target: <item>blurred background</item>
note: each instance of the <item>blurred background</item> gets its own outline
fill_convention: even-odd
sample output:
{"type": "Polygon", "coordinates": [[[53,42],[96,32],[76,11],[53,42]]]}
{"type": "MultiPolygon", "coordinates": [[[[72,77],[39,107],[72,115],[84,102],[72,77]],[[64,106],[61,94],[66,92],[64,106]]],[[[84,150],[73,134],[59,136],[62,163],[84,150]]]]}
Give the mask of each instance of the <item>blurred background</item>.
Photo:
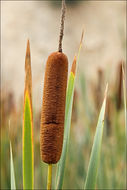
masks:
{"type": "MultiPolygon", "coordinates": [[[[71,134],[66,166],[64,182],[64,189],[82,189],[86,175],[88,165],[99,112],[103,99],[105,86],[108,81],[109,87],[104,131],[100,165],[96,189],[125,189],[126,176],[125,173],[126,164],[125,153],[125,134],[124,111],[122,81],[122,63],[126,61],[126,1],[73,1],[66,1],[67,8],[63,44],[63,52],[68,56],[69,64],[69,71],[75,54],[78,50],[82,29],[85,31],[82,50],[80,56],[76,81],[72,118],[71,134]]],[[[38,189],[46,188],[46,182],[47,168],[46,164],[41,163],[39,142],[40,138],[39,132],[40,128],[40,115],[42,100],[44,71],[47,58],[50,53],[58,50],[58,44],[61,9],[61,1],[1,1],[1,83],[1,108],[0,106],[1,117],[1,189],[10,189],[9,149],[9,139],[11,139],[13,151],[16,177],[16,185],[18,189],[22,189],[22,129],[23,107],[24,81],[25,71],[24,73],[25,56],[27,39],[30,39],[33,82],[33,99],[34,121],[34,139],[35,161],[35,188],[38,189]],[[10,121],[10,131],[9,128],[9,119],[10,121]]],[[[56,167],[53,168],[54,180],[55,182],[55,171],[56,167]]]]}

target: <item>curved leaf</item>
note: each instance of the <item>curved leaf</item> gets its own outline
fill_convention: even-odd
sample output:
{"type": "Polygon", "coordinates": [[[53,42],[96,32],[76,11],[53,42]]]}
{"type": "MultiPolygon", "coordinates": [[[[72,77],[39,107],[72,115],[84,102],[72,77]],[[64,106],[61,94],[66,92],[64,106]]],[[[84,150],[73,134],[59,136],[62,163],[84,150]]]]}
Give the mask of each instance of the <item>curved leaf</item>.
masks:
{"type": "Polygon", "coordinates": [[[105,96],[100,113],[97,126],[95,135],[93,145],[89,163],[88,170],[86,178],[86,180],[85,184],[84,189],[95,189],[96,182],[98,169],[99,165],[100,155],[101,149],[102,137],[103,133],[104,119],[106,103],[107,91],[107,85],[106,88],[105,96]]]}
{"type": "Polygon", "coordinates": [[[80,51],[82,46],[82,42],[84,33],[84,29],[82,32],[82,34],[80,44],[77,57],[77,60],[75,55],[74,60],[72,66],[70,75],[68,81],[68,85],[66,95],[66,101],[65,114],[64,131],[64,135],[63,146],[61,158],[59,162],[58,161],[56,176],[56,189],[62,189],[64,175],[65,165],[66,160],[67,152],[69,141],[70,132],[71,122],[72,109],[73,101],[74,89],[75,81],[76,67],[78,63],[79,59],[80,51]]]}

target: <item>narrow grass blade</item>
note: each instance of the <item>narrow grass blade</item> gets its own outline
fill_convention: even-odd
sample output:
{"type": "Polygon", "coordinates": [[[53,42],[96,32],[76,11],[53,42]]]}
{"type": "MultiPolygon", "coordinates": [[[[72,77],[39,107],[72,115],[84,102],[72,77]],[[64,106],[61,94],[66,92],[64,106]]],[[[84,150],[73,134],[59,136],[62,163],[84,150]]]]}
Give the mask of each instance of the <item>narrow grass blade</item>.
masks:
{"type": "Polygon", "coordinates": [[[10,143],[10,167],[11,181],[11,190],[16,190],[15,176],[14,167],[13,157],[12,150],[11,141],[10,143]]]}
{"type": "Polygon", "coordinates": [[[71,122],[72,107],[73,103],[74,87],[75,83],[75,79],[76,67],[78,63],[79,57],[80,52],[82,44],[83,34],[82,35],[82,36],[78,53],[78,58],[77,60],[75,55],[75,57],[72,66],[71,72],[68,80],[68,84],[66,96],[66,101],[65,116],[64,133],[63,149],[62,152],[61,158],[57,166],[56,177],[56,189],[62,189],[64,174],[66,158],[69,141],[69,138],[71,122]]]}
{"type": "Polygon", "coordinates": [[[95,189],[96,181],[97,177],[97,173],[99,165],[100,155],[101,149],[102,137],[103,133],[104,119],[106,103],[107,92],[107,88],[109,87],[106,87],[105,97],[103,102],[99,117],[97,126],[95,135],[93,145],[89,163],[88,170],[85,183],[84,189],[95,189]]]}
{"type": "Polygon", "coordinates": [[[124,65],[122,65],[122,69],[123,79],[123,89],[124,101],[124,105],[125,119],[125,127],[126,125],[125,130],[127,134],[127,129],[126,120],[127,116],[126,107],[126,81],[124,69],[124,65]]]}
{"type": "MultiPolygon", "coordinates": [[[[127,124],[126,121],[127,123],[127,118],[126,105],[126,97],[127,99],[126,94],[126,80],[125,73],[126,69],[124,72],[124,64],[122,64],[122,68],[123,80],[123,88],[124,102],[124,106],[125,120],[125,136],[127,136],[127,124]]],[[[126,152],[125,155],[125,161],[127,158],[127,151],[124,152],[126,152]]],[[[127,137],[126,140],[126,142],[125,145],[126,143],[125,147],[127,147],[127,137]]],[[[125,190],[126,188],[127,190],[127,183],[126,183],[125,187],[126,186],[125,190]]],[[[125,177],[126,175],[126,170],[125,172],[125,177]]]]}
{"type": "Polygon", "coordinates": [[[73,103],[74,86],[75,77],[73,73],[71,72],[68,83],[67,93],[66,97],[66,101],[65,118],[64,135],[63,148],[62,155],[57,167],[57,172],[56,183],[56,187],[57,189],[61,189],[63,184],[63,180],[64,174],[65,165],[67,150],[69,139],[70,128],[71,122],[72,105],[73,103]]]}
{"type": "Polygon", "coordinates": [[[24,105],[23,120],[23,188],[26,189],[33,189],[34,185],[34,162],[33,143],[33,121],[32,102],[32,80],[31,69],[30,50],[29,42],[28,40],[27,47],[25,65],[25,71],[26,75],[25,82],[24,101],[24,105]]]}

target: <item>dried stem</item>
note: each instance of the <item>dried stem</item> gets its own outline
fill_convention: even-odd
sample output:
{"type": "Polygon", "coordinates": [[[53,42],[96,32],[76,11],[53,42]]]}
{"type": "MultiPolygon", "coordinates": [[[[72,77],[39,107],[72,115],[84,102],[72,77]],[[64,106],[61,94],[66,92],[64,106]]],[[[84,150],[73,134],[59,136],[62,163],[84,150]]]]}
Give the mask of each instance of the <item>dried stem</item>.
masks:
{"type": "Polygon", "coordinates": [[[62,41],[64,33],[64,27],[65,13],[66,8],[65,4],[65,0],[62,0],[62,4],[61,15],[60,28],[59,42],[59,44],[58,51],[61,52],[62,52],[62,41]]]}

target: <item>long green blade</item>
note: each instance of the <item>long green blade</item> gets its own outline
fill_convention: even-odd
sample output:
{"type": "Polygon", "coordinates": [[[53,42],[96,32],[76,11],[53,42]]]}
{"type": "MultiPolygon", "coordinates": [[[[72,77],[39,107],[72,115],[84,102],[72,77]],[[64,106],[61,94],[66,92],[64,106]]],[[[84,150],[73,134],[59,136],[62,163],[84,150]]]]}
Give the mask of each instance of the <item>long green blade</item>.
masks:
{"type": "MultiPolygon", "coordinates": [[[[124,102],[124,106],[125,120],[125,132],[127,135],[127,128],[126,121],[127,117],[126,104],[126,97],[127,99],[126,94],[126,80],[125,76],[124,65],[122,65],[122,69],[123,79],[123,90],[124,102]]],[[[127,142],[126,141],[126,143],[127,143],[127,142]]]]}
{"type": "Polygon", "coordinates": [[[30,51],[29,42],[28,40],[27,47],[26,57],[25,68],[26,76],[25,83],[24,100],[24,104],[23,123],[23,189],[33,189],[34,187],[34,161],[33,156],[34,158],[33,151],[33,121],[32,102],[32,79],[31,70],[30,51]]]}
{"type": "Polygon", "coordinates": [[[71,123],[72,108],[73,102],[74,91],[75,79],[76,67],[78,63],[79,59],[80,52],[82,45],[82,43],[84,32],[83,30],[82,34],[79,48],[77,58],[77,60],[75,55],[75,57],[72,66],[70,75],[68,80],[68,84],[66,96],[66,100],[65,115],[64,131],[64,135],[63,148],[61,158],[57,166],[56,179],[56,189],[62,189],[63,183],[64,174],[65,166],[66,159],[68,146],[69,142],[70,131],[71,123]]]}
{"type": "Polygon", "coordinates": [[[66,99],[65,117],[64,134],[63,149],[60,161],[59,162],[57,167],[56,184],[56,189],[61,189],[63,184],[63,180],[64,174],[65,165],[67,150],[69,139],[70,129],[71,123],[71,119],[72,107],[73,101],[74,85],[74,80],[75,78],[72,72],[71,73],[69,78],[68,85],[66,99]]]}
{"type": "Polygon", "coordinates": [[[15,176],[14,170],[14,166],[13,157],[12,150],[11,141],[10,144],[10,167],[11,181],[11,190],[16,190],[15,176]]]}
{"type": "Polygon", "coordinates": [[[104,119],[106,103],[107,91],[107,86],[106,88],[105,97],[103,102],[99,117],[97,126],[95,135],[93,145],[89,163],[88,170],[85,183],[84,189],[93,189],[91,190],[95,189],[96,182],[98,169],[99,165],[100,156],[102,140],[103,130],[104,123],[104,119]]]}

